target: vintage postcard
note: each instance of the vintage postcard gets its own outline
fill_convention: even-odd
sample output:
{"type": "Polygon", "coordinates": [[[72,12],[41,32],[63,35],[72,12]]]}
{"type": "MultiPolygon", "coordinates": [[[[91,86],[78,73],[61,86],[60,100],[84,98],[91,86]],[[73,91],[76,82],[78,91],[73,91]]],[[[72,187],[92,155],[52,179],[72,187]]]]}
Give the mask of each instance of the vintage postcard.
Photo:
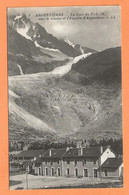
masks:
{"type": "Polygon", "coordinates": [[[120,6],[75,6],[71,7],[20,7],[7,9],[7,20],[8,74],[9,122],[9,190],[38,189],[92,188],[123,188],[123,145],[122,122],[122,94],[121,69],[122,65],[121,60],[121,10],[120,6]]]}

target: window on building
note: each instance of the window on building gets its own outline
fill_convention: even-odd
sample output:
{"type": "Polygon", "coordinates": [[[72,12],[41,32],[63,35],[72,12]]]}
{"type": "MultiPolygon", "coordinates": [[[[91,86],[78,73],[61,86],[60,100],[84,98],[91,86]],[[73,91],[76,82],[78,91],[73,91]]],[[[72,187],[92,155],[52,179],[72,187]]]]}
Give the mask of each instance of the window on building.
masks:
{"type": "Polygon", "coordinates": [[[57,164],[59,164],[59,160],[58,159],[57,164]]]}
{"type": "Polygon", "coordinates": [[[108,175],[107,169],[104,170],[105,176],[109,176],[108,175]]]}
{"type": "Polygon", "coordinates": [[[45,168],[45,175],[48,176],[48,168],[45,168]]]}
{"type": "Polygon", "coordinates": [[[51,175],[54,176],[54,168],[51,168],[51,175]]]}
{"type": "Polygon", "coordinates": [[[70,164],[70,160],[67,160],[67,164],[70,164]]]}
{"type": "Polygon", "coordinates": [[[75,176],[78,177],[78,169],[75,169],[75,176]]]}
{"type": "Polygon", "coordinates": [[[86,159],[83,160],[83,165],[87,163],[86,159]]]}
{"type": "Polygon", "coordinates": [[[57,169],[58,176],[62,175],[60,173],[60,168],[57,169]]]}
{"type": "Polygon", "coordinates": [[[70,175],[69,168],[67,168],[67,176],[69,176],[70,175]]]}
{"type": "Polygon", "coordinates": [[[75,158],[75,167],[77,164],[77,160],[75,158]]]}
{"type": "Polygon", "coordinates": [[[41,175],[41,166],[38,170],[38,175],[41,175]]]}
{"type": "Polygon", "coordinates": [[[96,160],[94,160],[94,164],[96,164],[96,160]]]}
{"type": "Polygon", "coordinates": [[[94,177],[97,178],[97,169],[94,169],[94,177]]]}
{"type": "Polygon", "coordinates": [[[84,177],[88,177],[88,169],[84,169],[84,177]]]}
{"type": "Polygon", "coordinates": [[[47,161],[45,161],[45,164],[47,164],[47,161]]]}
{"type": "Polygon", "coordinates": [[[51,165],[53,165],[53,161],[51,161],[51,165]]]}

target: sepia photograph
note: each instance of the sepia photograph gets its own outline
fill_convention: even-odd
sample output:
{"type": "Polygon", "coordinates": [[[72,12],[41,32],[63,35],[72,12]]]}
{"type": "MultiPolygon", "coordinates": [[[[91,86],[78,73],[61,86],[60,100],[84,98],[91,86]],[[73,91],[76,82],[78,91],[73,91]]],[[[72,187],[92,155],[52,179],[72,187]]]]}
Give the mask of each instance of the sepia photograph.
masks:
{"type": "Polygon", "coordinates": [[[123,151],[122,106],[122,85],[121,76],[122,72],[121,53],[121,6],[70,6],[68,7],[13,7],[7,8],[7,29],[8,71],[8,129],[9,135],[8,139],[9,143],[9,190],[51,189],[94,188],[123,188],[123,151]]]}

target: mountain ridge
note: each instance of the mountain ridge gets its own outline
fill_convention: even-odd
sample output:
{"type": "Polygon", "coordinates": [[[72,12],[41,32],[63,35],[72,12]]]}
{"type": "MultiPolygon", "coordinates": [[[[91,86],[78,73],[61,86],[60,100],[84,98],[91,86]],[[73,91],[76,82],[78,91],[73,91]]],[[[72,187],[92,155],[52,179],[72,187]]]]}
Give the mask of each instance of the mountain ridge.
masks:
{"type": "Polygon", "coordinates": [[[60,40],[55,37],[51,34],[47,32],[45,28],[38,23],[33,23],[25,14],[21,14],[23,15],[11,16],[9,17],[8,22],[11,26],[12,25],[15,30],[19,33],[24,36],[28,39],[32,40],[34,42],[36,41],[40,46],[45,47],[57,49],[63,53],[71,57],[74,57],[82,54],[82,50],[81,52],[82,49],[84,53],[93,52],[93,51],[96,52],[95,50],[88,48],[82,47],[79,45],[77,43],[73,48],[73,46],[69,44],[65,41],[61,39],[60,40]],[[80,51],[80,46],[81,48],[81,50],[80,51]]]}
{"type": "Polygon", "coordinates": [[[69,57],[64,54],[60,52],[55,51],[51,51],[47,50],[47,51],[35,46],[35,45],[32,41],[27,39],[19,34],[12,28],[9,25],[8,28],[8,74],[9,76],[20,75],[20,71],[19,70],[18,65],[21,67],[24,74],[28,74],[40,72],[46,72],[51,71],[58,66],[60,66],[69,61],[70,59],[69,57]]]}

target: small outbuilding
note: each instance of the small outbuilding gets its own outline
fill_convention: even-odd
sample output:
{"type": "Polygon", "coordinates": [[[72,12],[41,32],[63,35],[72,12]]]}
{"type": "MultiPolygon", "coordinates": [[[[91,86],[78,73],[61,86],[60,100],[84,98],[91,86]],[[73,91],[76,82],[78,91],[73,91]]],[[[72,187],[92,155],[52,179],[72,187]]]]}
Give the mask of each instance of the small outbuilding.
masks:
{"type": "Polygon", "coordinates": [[[117,178],[122,179],[123,177],[123,159],[120,157],[116,158],[109,158],[102,164],[100,168],[101,170],[101,177],[104,178],[115,178],[119,179],[117,178]]]}

